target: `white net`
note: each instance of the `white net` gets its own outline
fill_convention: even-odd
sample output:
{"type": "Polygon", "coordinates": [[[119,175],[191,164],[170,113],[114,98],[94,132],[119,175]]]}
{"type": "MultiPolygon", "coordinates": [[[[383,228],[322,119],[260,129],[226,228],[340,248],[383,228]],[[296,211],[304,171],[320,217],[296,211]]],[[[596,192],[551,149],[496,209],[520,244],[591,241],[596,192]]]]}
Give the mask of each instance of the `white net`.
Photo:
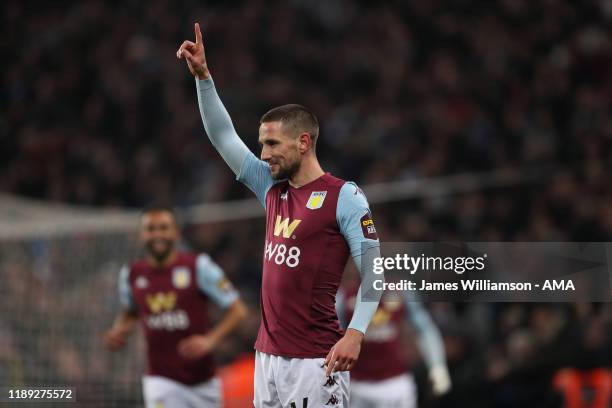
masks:
{"type": "Polygon", "coordinates": [[[110,325],[117,310],[116,281],[121,262],[134,256],[136,250],[135,241],[129,233],[95,233],[81,232],[52,237],[26,238],[0,242],[0,272],[2,279],[0,290],[0,307],[2,318],[0,325],[0,383],[13,387],[42,385],[76,387],[79,405],[96,406],[129,406],[139,401],[142,344],[140,340],[130,342],[128,349],[119,354],[108,353],[102,346],[102,334],[110,325]]]}

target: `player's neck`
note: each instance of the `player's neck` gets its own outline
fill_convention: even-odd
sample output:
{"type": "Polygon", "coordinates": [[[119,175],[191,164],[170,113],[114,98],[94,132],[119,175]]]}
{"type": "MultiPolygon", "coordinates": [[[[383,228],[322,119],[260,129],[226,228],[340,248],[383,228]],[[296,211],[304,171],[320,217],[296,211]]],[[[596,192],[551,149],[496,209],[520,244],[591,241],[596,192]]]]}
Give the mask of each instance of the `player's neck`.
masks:
{"type": "Polygon", "coordinates": [[[147,256],[147,260],[148,262],[151,266],[159,268],[166,267],[174,263],[178,255],[177,251],[172,251],[167,257],[161,260],[156,259],[156,258],[150,255],[147,256]]]}
{"type": "Polygon", "coordinates": [[[312,159],[305,159],[302,163],[298,172],[295,174],[288,180],[290,185],[295,188],[298,188],[307,184],[317,179],[325,174],[321,167],[316,158],[312,159]]]}

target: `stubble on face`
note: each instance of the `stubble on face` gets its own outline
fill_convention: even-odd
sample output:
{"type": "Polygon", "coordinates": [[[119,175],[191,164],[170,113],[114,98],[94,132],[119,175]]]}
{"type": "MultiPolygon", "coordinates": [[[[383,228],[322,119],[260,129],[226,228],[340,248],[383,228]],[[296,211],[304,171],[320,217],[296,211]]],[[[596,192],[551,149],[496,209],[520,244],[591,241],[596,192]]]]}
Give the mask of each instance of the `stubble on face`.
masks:
{"type": "Polygon", "coordinates": [[[277,169],[275,172],[271,166],[271,174],[273,179],[277,181],[280,180],[290,179],[299,171],[301,164],[299,157],[290,158],[286,159],[286,164],[275,163],[277,169]]]}
{"type": "Polygon", "coordinates": [[[146,253],[158,263],[167,259],[175,249],[178,233],[175,219],[172,214],[162,211],[143,215],[141,229],[141,239],[146,253]]]}
{"type": "Polygon", "coordinates": [[[262,159],[268,163],[271,175],[274,180],[279,180],[290,179],[299,171],[301,164],[301,156],[297,148],[294,138],[287,134],[287,130],[281,122],[266,122],[261,125],[260,130],[260,143],[262,146],[262,159]]]}

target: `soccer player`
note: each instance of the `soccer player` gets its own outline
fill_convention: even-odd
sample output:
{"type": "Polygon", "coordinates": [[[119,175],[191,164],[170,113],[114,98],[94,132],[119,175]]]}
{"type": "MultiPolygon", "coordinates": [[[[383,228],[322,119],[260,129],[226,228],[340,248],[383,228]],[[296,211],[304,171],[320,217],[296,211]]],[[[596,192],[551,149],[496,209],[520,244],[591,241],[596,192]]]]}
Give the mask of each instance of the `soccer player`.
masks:
{"type": "MultiPolygon", "coordinates": [[[[351,372],[351,392],[350,399],[352,408],[371,408],[384,407],[417,408],[416,386],[413,378],[409,371],[408,361],[402,351],[402,330],[405,323],[409,322],[416,330],[418,336],[417,343],[426,363],[434,395],[442,395],[450,390],[451,382],[445,359],[444,348],[440,333],[422,304],[411,299],[403,293],[394,297],[386,292],[383,297],[364,338],[363,347],[360,358],[351,372]]],[[[354,286],[339,292],[336,305],[341,322],[347,322],[353,314],[357,290],[354,286]]]]}
{"type": "Polygon", "coordinates": [[[247,316],[247,309],[237,292],[219,267],[204,253],[198,255],[190,253],[177,251],[176,244],[180,236],[173,210],[161,207],[153,207],[144,211],[141,217],[140,239],[146,251],[146,257],[121,270],[119,281],[119,295],[123,310],[117,317],[112,327],[105,335],[104,340],[107,347],[114,351],[124,346],[128,337],[139,321],[145,333],[147,348],[147,372],[142,380],[146,408],[177,408],[198,406],[221,407],[221,384],[216,376],[212,353],[222,340],[247,316]],[[210,326],[207,310],[210,300],[225,310],[223,317],[214,327],[210,326]]]}
{"type": "MultiPolygon", "coordinates": [[[[262,321],[255,345],[256,353],[254,407],[267,407],[348,406],[349,371],[358,358],[364,333],[378,305],[378,299],[367,301],[358,295],[354,315],[344,335],[340,329],[335,308],[335,297],[350,252],[357,267],[361,267],[361,259],[379,255],[379,242],[365,195],[354,183],[344,181],[324,172],[318,162],[315,150],[319,131],[317,117],[305,107],[293,104],[281,106],[268,111],[260,120],[259,139],[261,146],[261,161],[250,151],[235,132],[230,118],[217,93],[207,65],[200,29],[195,23],[195,42],[185,41],[177,51],[177,58],[185,58],[190,72],[195,76],[199,107],[205,130],[212,143],[240,181],[255,193],[266,212],[266,227],[261,294],[262,321]]],[[[371,262],[363,262],[367,267],[361,268],[362,280],[371,273],[371,262]]]]}

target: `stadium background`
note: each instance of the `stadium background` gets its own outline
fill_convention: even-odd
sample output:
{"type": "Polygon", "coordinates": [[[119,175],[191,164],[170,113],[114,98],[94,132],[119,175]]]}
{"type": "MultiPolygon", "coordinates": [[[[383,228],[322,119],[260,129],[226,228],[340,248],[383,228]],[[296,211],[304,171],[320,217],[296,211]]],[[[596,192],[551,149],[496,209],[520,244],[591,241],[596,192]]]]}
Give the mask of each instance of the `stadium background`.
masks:
{"type": "MultiPolygon", "coordinates": [[[[382,4],[346,0],[269,2],[259,1],[139,1],[27,2],[8,0],[1,4],[3,62],[0,80],[0,308],[0,385],[62,384],[77,387],[79,406],[122,407],[139,406],[142,345],[133,340],[128,350],[114,355],[102,349],[101,337],[117,310],[116,279],[120,264],[138,255],[134,232],[138,221],[135,209],[152,202],[173,204],[184,209],[184,241],[192,248],[210,252],[239,287],[257,315],[263,225],[249,201],[225,205],[224,201],[251,198],[208,143],[198,113],[193,79],[174,55],[179,43],[193,37],[193,21],[201,21],[212,74],[239,134],[254,151],[259,116],[273,106],[293,101],[312,107],[323,125],[318,151],[324,169],[340,177],[357,181],[371,197],[379,235],[386,241],[472,240],[477,241],[610,241],[612,237],[612,186],[607,175],[612,167],[612,0],[395,1],[382,4]]],[[[609,304],[434,304],[428,305],[444,336],[454,388],[442,401],[434,401],[426,390],[424,369],[409,339],[406,348],[419,379],[422,407],[468,407],[560,406],[551,387],[553,375],[560,367],[611,367],[612,310],[609,304]]],[[[250,350],[258,323],[254,318],[219,351],[222,362],[229,363],[250,350]]]]}

